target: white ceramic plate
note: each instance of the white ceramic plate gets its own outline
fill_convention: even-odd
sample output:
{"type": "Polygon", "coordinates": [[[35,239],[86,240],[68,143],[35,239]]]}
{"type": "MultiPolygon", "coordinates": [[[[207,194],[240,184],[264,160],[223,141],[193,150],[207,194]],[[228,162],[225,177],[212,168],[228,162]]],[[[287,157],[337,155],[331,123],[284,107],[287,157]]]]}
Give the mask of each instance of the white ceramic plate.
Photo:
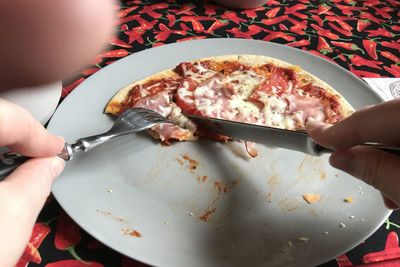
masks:
{"type": "MultiPolygon", "coordinates": [[[[379,192],[359,181],[328,166],[327,156],[315,158],[296,152],[259,146],[259,156],[251,160],[240,143],[223,144],[207,140],[196,142],[176,143],[169,147],[162,145],[144,133],[123,137],[76,156],[74,160],[68,163],[65,171],[53,186],[53,193],[63,208],[83,229],[108,246],[128,256],[152,265],[165,266],[310,266],[325,262],[357,245],[376,230],[390,213],[383,205],[379,192]],[[317,193],[322,197],[319,202],[309,205],[302,198],[302,194],[317,193]],[[198,218],[215,209],[206,222],[198,218]],[[220,191],[217,185],[228,185],[229,192],[220,191]],[[199,163],[195,169],[191,168],[190,157],[199,163]],[[355,200],[349,204],[343,200],[352,196],[355,200]],[[134,236],[136,230],[142,237],[134,236]]],[[[332,85],[357,109],[381,101],[373,91],[360,80],[342,68],[304,51],[268,42],[237,39],[207,39],[173,44],[149,49],[122,59],[93,75],[72,92],[57,110],[48,127],[51,132],[63,136],[70,142],[82,137],[105,131],[112,125],[112,118],[103,114],[104,107],[112,96],[121,88],[131,82],[186,61],[217,55],[236,54],[256,54],[270,56],[298,65],[332,85]]]]}

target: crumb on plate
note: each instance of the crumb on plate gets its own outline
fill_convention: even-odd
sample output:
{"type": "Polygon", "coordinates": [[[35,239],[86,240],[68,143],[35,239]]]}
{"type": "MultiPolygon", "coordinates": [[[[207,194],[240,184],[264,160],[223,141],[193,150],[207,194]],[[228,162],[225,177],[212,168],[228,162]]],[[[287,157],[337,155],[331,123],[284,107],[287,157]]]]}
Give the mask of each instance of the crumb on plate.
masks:
{"type": "Polygon", "coordinates": [[[320,199],[320,196],[317,194],[303,194],[302,196],[305,201],[309,204],[312,204],[316,202],[320,199]]]}
{"type": "Polygon", "coordinates": [[[350,196],[346,198],[345,201],[345,202],[349,203],[353,202],[354,198],[353,200],[353,197],[350,196]]]}

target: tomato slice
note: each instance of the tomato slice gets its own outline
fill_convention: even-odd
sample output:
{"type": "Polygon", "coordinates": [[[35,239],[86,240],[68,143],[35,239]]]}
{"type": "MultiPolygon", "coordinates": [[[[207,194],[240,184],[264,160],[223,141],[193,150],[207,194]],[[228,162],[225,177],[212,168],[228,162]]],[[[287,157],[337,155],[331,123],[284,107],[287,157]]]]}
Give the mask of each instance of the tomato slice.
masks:
{"type": "Polygon", "coordinates": [[[258,88],[255,89],[249,97],[248,99],[249,101],[258,102],[263,104],[263,102],[259,99],[261,98],[263,94],[272,95],[276,95],[280,96],[283,94],[291,94],[293,89],[289,86],[289,82],[285,76],[280,70],[276,70],[271,74],[270,78],[261,83],[258,88]]]}

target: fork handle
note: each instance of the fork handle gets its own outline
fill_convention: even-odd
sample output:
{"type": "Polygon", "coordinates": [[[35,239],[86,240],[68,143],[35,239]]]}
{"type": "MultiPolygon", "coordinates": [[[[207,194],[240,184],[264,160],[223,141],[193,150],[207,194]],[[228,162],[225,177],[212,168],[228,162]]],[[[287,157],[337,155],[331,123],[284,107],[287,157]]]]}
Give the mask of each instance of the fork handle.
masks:
{"type": "Polygon", "coordinates": [[[29,159],[31,158],[29,157],[28,157],[20,155],[15,155],[14,153],[14,155],[3,157],[3,158],[0,162],[0,181],[4,179],[6,177],[12,172],[19,166],[21,165],[29,159]]]}

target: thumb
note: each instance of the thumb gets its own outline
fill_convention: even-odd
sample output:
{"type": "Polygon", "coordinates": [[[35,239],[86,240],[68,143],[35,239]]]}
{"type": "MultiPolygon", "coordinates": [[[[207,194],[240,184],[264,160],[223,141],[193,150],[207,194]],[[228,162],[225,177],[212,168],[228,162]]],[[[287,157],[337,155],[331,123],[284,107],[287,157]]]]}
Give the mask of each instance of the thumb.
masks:
{"type": "Polygon", "coordinates": [[[58,157],[51,157],[47,158],[35,158],[29,160],[17,168],[7,177],[1,182],[1,186],[5,189],[22,199],[29,207],[31,219],[34,220],[40,211],[51,190],[51,184],[56,177],[61,173],[64,168],[65,162],[58,157]]]}
{"type": "Polygon", "coordinates": [[[330,164],[334,167],[342,170],[349,174],[362,180],[368,184],[373,186],[377,189],[381,191],[384,197],[385,203],[389,208],[400,207],[400,180],[398,176],[400,172],[400,157],[380,150],[371,148],[357,146],[352,148],[338,150],[331,155],[330,160],[330,164]]]}
{"type": "Polygon", "coordinates": [[[2,218],[0,222],[0,229],[4,229],[0,233],[0,238],[1,244],[7,244],[7,249],[0,250],[0,259],[2,259],[0,265],[8,262],[10,266],[17,262],[29,239],[34,224],[50,192],[52,181],[60,174],[64,167],[64,161],[56,156],[49,158],[36,158],[29,160],[20,166],[0,183],[0,210],[2,218]]]}

